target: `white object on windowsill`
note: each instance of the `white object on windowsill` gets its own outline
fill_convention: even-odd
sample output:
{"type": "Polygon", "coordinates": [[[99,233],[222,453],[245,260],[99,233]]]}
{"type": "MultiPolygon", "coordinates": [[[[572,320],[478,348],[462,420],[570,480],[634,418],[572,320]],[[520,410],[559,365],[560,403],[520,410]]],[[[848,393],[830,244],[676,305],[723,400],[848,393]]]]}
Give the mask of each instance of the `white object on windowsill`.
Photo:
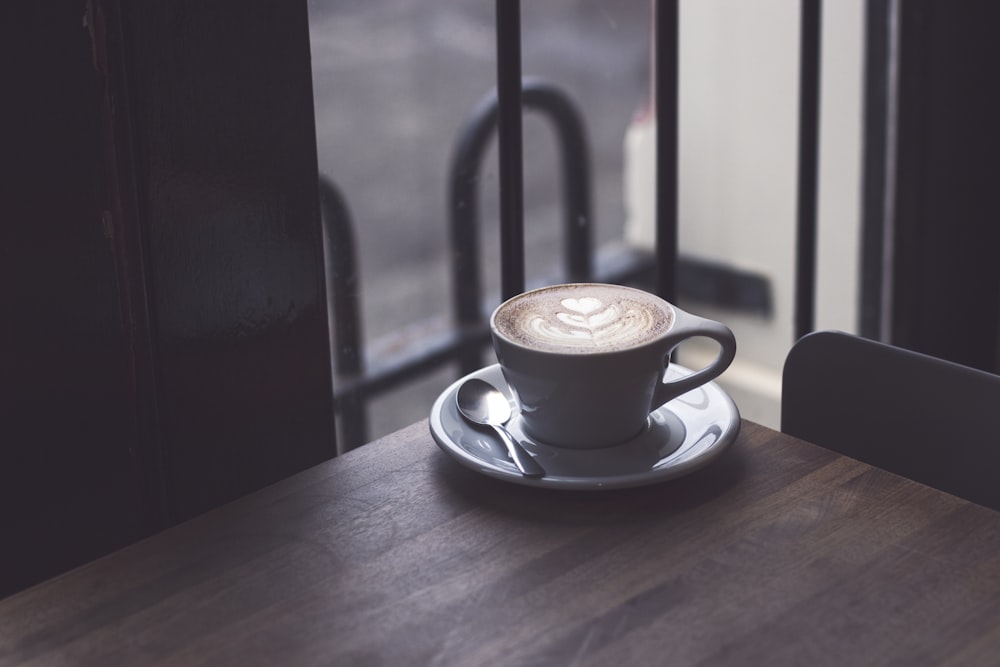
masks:
{"type": "Polygon", "coordinates": [[[624,142],[624,168],[623,179],[625,214],[624,238],[627,244],[645,250],[654,250],[656,243],[656,183],[656,122],[651,109],[647,107],[638,114],[627,129],[624,142]]]}

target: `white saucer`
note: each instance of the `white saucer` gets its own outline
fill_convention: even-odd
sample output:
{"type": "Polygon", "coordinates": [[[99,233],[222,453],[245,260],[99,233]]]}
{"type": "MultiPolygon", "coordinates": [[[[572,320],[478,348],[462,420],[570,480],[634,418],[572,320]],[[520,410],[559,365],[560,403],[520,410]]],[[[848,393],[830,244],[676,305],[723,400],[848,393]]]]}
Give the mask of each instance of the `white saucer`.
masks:
{"type": "MultiPolygon", "coordinates": [[[[430,430],[438,446],[463,466],[492,477],[523,485],[562,489],[593,490],[635,487],[655,483],[685,475],[706,465],[718,457],[735,440],[740,428],[740,414],[730,396],[713,382],[691,391],[659,408],[651,415],[648,429],[628,442],[604,448],[579,450],[553,446],[534,441],[523,432],[515,402],[498,365],[492,365],[470,374],[454,383],[437,398],[430,413],[430,430]],[[521,475],[509,458],[505,447],[491,430],[471,425],[458,412],[455,396],[460,385],[469,378],[480,378],[489,382],[506,394],[515,414],[507,425],[510,431],[547,471],[544,477],[532,478],[521,475]]],[[[685,376],[692,371],[672,363],[667,373],[667,378],[685,376]]]]}

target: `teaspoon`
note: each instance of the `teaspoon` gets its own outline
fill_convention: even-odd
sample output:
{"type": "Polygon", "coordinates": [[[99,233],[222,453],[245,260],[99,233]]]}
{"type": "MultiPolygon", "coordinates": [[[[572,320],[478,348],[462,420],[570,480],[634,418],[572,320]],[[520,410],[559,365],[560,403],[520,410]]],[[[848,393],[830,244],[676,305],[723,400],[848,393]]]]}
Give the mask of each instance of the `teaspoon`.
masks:
{"type": "Polygon", "coordinates": [[[545,471],[525,449],[518,443],[504,426],[511,416],[511,410],[508,400],[497,388],[485,381],[474,378],[462,384],[458,391],[456,400],[459,411],[468,420],[476,424],[492,426],[507,448],[509,458],[514,462],[520,472],[527,477],[544,477],[545,471]]]}

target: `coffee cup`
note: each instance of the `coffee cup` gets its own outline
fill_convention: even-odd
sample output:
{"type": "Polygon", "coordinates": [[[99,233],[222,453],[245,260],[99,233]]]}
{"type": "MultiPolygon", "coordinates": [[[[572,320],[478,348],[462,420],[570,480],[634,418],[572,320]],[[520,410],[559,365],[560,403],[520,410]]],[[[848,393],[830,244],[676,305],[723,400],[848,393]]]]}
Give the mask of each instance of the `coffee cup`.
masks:
{"type": "Polygon", "coordinates": [[[721,323],[686,312],[651,293],[625,286],[593,283],[575,283],[545,287],[520,294],[497,306],[490,319],[493,346],[504,376],[519,404],[522,430],[535,441],[560,447],[583,449],[617,445],[636,437],[648,427],[650,414],[665,403],[718,377],[731,364],[737,348],[732,331],[721,323]],[[664,380],[672,351],[685,340],[704,336],[717,342],[721,351],[711,364],[671,382],[664,380]]]}

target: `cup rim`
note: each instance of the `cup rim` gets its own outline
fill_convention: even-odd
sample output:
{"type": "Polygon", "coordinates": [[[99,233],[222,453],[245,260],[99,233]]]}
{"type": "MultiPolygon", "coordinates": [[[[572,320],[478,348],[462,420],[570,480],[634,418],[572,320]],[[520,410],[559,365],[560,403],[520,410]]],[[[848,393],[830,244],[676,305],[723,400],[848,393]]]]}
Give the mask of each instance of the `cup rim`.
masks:
{"type": "Polygon", "coordinates": [[[615,356],[656,345],[673,331],[678,321],[678,308],[655,293],[630,286],[611,283],[589,282],[568,282],[537,287],[520,293],[506,299],[493,309],[489,319],[489,324],[492,335],[500,339],[506,344],[523,351],[534,354],[572,358],[595,358],[609,356],[615,356]],[[589,287],[587,286],[609,287],[641,293],[647,297],[652,297],[660,301],[670,313],[671,319],[670,326],[662,333],[650,339],[636,345],[610,350],[596,351],[574,352],[555,350],[543,350],[523,344],[502,333],[496,325],[496,317],[500,310],[507,304],[528,294],[564,287],[589,287]]]}

